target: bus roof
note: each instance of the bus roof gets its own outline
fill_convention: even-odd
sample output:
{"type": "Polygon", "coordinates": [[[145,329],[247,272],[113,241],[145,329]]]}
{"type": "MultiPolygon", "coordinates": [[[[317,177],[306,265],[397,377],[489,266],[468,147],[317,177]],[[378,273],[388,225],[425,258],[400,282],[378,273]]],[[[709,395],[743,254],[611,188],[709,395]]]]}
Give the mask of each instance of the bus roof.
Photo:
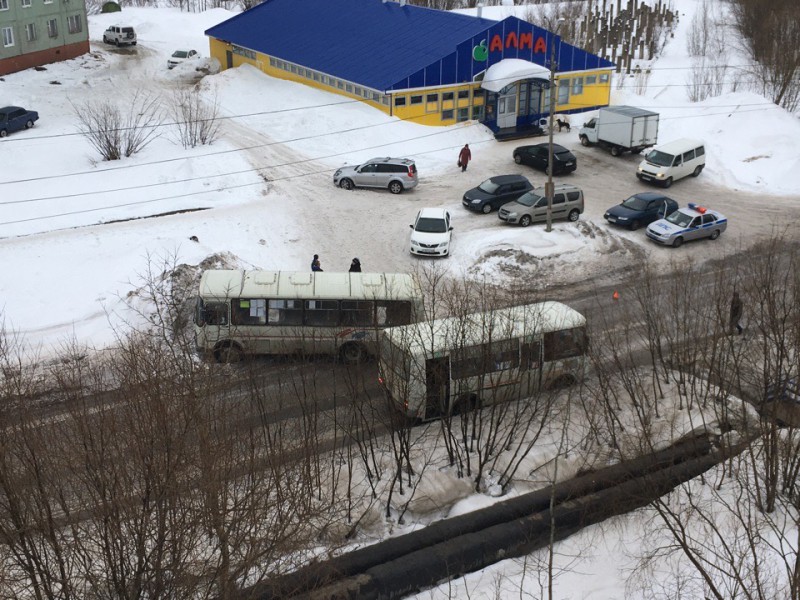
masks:
{"type": "Polygon", "coordinates": [[[453,349],[485,343],[494,339],[499,340],[574,328],[585,326],[587,320],[581,313],[559,302],[548,301],[540,303],[519,306],[472,314],[461,317],[451,317],[385,329],[383,333],[395,346],[409,353],[431,355],[453,349]]]}
{"type": "Polygon", "coordinates": [[[202,274],[199,289],[199,296],[204,299],[250,298],[329,299],[383,299],[404,300],[420,298],[422,293],[415,275],[399,273],[302,272],[284,271],[237,270],[207,270],[202,274]]]}

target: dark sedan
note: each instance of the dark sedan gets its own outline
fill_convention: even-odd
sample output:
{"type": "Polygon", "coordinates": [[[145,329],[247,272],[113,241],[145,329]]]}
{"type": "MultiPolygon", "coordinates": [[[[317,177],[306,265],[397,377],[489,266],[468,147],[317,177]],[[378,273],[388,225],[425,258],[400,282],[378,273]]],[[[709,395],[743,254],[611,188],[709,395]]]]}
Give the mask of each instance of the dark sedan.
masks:
{"type": "MultiPolygon", "coordinates": [[[[548,143],[541,143],[539,144],[516,147],[513,153],[513,157],[516,163],[528,165],[546,172],[548,164],[548,143]]],[[[553,175],[564,174],[575,171],[577,167],[577,159],[569,150],[557,144],[553,144],[553,175]]]]}
{"type": "Polygon", "coordinates": [[[493,177],[485,181],[478,186],[466,192],[463,197],[462,203],[467,209],[488,214],[509,202],[516,200],[525,193],[534,188],[528,179],[521,175],[504,175],[493,177]]]}
{"type": "Polygon", "coordinates": [[[604,218],[611,223],[627,227],[632,230],[637,230],[640,226],[649,224],[655,221],[666,217],[678,209],[678,203],[672,199],[659,193],[653,192],[646,192],[633,195],[618,205],[611,208],[604,214],[604,218]]]}
{"type": "Polygon", "coordinates": [[[30,111],[20,107],[9,106],[0,109],[0,137],[5,137],[10,133],[23,129],[33,127],[34,123],[40,117],[36,111],[30,111]]]}

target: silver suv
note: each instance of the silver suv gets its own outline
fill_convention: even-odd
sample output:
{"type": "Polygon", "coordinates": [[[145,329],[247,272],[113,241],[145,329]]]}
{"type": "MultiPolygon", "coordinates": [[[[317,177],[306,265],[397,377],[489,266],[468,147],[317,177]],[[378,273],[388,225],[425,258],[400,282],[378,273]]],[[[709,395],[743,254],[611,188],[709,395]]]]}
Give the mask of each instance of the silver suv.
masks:
{"type": "Polygon", "coordinates": [[[103,42],[115,44],[119,46],[124,44],[137,45],[137,38],[133,27],[113,25],[103,32],[103,42]]]}
{"type": "MultiPolygon", "coordinates": [[[[526,193],[513,202],[508,203],[502,206],[498,214],[499,219],[511,223],[515,223],[524,227],[529,225],[533,222],[545,222],[547,218],[547,200],[544,187],[539,187],[526,193]]],[[[577,221],[580,215],[584,210],[584,198],[582,190],[576,186],[568,184],[561,184],[555,186],[552,204],[552,220],[565,219],[572,221],[577,221]]]]}
{"type": "Polygon", "coordinates": [[[348,190],[358,187],[384,188],[397,195],[405,190],[414,188],[418,183],[417,169],[413,160],[402,158],[394,158],[387,157],[372,159],[360,165],[354,166],[344,166],[338,169],[334,174],[333,180],[335,185],[348,190]]]}

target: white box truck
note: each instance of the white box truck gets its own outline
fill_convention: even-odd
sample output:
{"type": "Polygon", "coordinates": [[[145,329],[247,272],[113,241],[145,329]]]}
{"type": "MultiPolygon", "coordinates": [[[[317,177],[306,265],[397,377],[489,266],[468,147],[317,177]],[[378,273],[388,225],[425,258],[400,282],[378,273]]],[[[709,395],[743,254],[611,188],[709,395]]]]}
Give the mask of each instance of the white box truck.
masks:
{"type": "Polygon", "coordinates": [[[583,146],[598,145],[610,149],[611,155],[618,156],[626,151],[637,153],[656,144],[657,140],[659,114],[651,111],[630,106],[614,106],[600,108],[597,116],[586,123],[579,131],[579,138],[583,146]]]}

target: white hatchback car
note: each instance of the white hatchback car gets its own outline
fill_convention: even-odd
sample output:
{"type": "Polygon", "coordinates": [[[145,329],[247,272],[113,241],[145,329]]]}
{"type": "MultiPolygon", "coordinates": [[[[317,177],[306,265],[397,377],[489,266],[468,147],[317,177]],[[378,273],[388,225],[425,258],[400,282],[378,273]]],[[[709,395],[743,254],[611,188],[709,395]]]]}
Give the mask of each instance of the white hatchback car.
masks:
{"type": "Polygon", "coordinates": [[[175,51],[167,61],[167,66],[169,70],[180,64],[189,60],[199,57],[198,52],[194,50],[180,49],[175,51]]]}
{"type": "Polygon", "coordinates": [[[418,212],[414,223],[408,226],[412,229],[410,240],[410,252],[415,255],[426,256],[449,256],[449,249],[451,238],[451,233],[453,229],[449,212],[440,208],[423,208],[418,212]]]}

